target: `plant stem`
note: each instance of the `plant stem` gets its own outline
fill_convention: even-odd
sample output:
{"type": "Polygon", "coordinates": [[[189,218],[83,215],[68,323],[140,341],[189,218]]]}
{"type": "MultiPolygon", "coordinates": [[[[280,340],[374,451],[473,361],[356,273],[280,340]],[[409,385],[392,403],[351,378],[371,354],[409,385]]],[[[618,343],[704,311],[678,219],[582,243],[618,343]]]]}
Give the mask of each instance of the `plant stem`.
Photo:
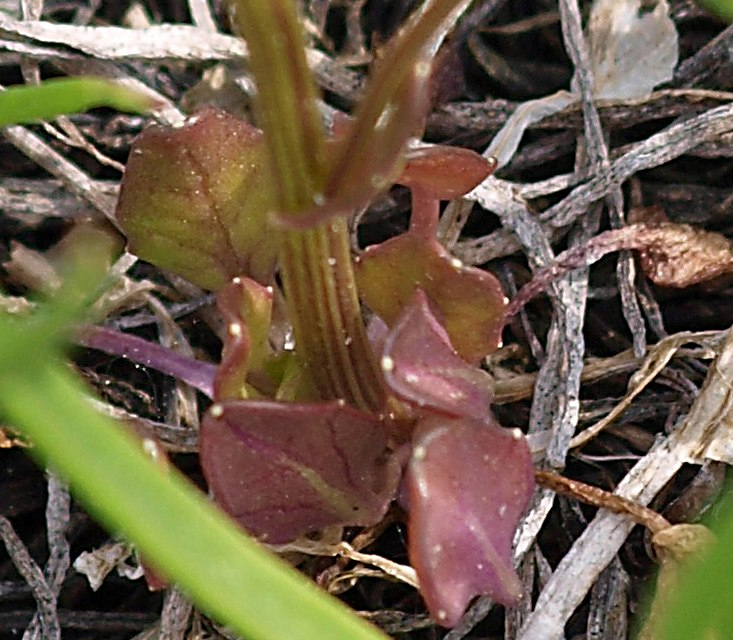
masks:
{"type": "Polygon", "coordinates": [[[280,213],[297,216],[312,208],[317,195],[322,196],[325,182],[325,129],[317,105],[317,89],[305,57],[305,43],[293,0],[230,0],[234,22],[246,40],[249,50],[249,63],[257,84],[258,94],[256,104],[257,125],[264,131],[277,189],[278,205],[280,213]]]}
{"type": "MultiPolygon", "coordinates": [[[[290,319],[294,330],[297,350],[323,400],[342,399],[359,408],[377,410],[383,407],[386,395],[381,377],[367,339],[357,295],[345,220],[341,219],[301,231],[281,231],[280,261],[290,319]]],[[[246,38],[250,51],[250,63],[258,85],[258,120],[267,141],[278,196],[277,207],[281,213],[294,218],[308,212],[323,199],[326,176],[326,132],[316,105],[317,90],[305,58],[302,31],[292,0],[232,0],[235,21],[246,38]]]]}
{"type": "Polygon", "coordinates": [[[77,342],[83,346],[126,358],[136,363],[142,364],[183,381],[212,398],[217,366],[182,355],[172,350],[130,334],[123,333],[106,327],[89,326],[84,328],[77,337],[77,342]]]}
{"type": "Polygon", "coordinates": [[[342,399],[359,408],[378,411],[383,408],[386,396],[383,381],[366,334],[358,299],[345,220],[338,219],[309,230],[284,232],[280,260],[289,312],[299,354],[323,399],[342,399]]]}

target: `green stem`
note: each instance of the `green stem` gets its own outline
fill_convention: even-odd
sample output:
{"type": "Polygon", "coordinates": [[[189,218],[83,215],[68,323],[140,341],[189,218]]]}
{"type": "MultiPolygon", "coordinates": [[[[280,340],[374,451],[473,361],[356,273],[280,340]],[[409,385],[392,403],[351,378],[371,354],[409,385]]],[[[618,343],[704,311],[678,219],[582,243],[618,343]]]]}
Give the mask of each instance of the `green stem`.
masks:
{"type": "MultiPolygon", "coordinates": [[[[384,405],[385,394],[381,377],[367,338],[357,295],[345,220],[341,219],[303,231],[282,231],[280,259],[290,319],[293,324],[297,350],[323,399],[342,399],[360,408],[379,411],[384,405]]],[[[268,145],[280,212],[296,217],[309,211],[323,199],[326,176],[326,146],[325,129],[317,108],[317,90],[305,58],[303,39],[293,0],[233,0],[235,21],[246,38],[250,52],[250,63],[258,85],[258,118],[268,145]]]]}
{"type": "Polygon", "coordinates": [[[342,218],[306,231],[286,231],[280,259],[289,313],[293,326],[298,352],[321,396],[325,399],[340,398],[355,406],[369,410],[382,410],[386,397],[382,377],[367,338],[360,308],[352,265],[346,223],[342,218]]]}
{"type": "Polygon", "coordinates": [[[258,126],[264,131],[278,194],[278,204],[281,212],[295,215],[310,210],[323,193],[326,169],[325,158],[325,129],[317,105],[317,89],[305,57],[305,43],[293,0],[229,0],[233,10],[233,20],[247,41],[249,52],[249,62],[257,83],[258,96],[256,102],[258,126]]]}

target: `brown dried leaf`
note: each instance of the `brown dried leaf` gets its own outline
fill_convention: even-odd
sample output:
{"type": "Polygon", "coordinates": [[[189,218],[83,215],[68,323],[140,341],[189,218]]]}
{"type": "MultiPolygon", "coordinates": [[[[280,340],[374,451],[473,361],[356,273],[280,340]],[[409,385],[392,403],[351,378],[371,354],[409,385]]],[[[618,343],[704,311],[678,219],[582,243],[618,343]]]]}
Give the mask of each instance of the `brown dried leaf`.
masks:
{"type": "Polygon", "coordinates": [[[721,234],[698,229],[689,225],[665,223],[652,227],[647,227],[642,236],[649,239],[648,245],[639,249],[639,261],[644,272],[656,285],[678,288],[685,288],[733,271],[733,243],[721,234]]]}

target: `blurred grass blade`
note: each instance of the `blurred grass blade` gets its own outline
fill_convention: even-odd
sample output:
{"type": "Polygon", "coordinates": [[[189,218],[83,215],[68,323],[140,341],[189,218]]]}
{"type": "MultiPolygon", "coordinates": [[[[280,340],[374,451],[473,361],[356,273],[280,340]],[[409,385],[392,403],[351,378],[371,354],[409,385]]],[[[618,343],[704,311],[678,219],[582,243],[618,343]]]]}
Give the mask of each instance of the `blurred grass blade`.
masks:
{"type": "MultiPolygon", "coordinates": [[[[65,476],[78,500],[113,533],[119,533],[135,544],[154,569],[178,584],[204,611],[250,640],[346,638],[357,640],[384,640],[383,635],[348,611],[345,607],[242,533],[176,471],[165,471],[148,459],[137,441],[128,433],[93,411],[86,402],[81,385],[57,358],[46,350],[45,358],[14,359],[11,365],[6,355],[14,351],[8,348],[27,328],[0,315],[0,413],[4,422],[17,426],[34,445],[30,452],[65,476]]],[[[52,341],[39,334],[35,349],[52,341]]],[[[35,325],[36,333],[44,329],[44,322],[35,325]]]]}
{"type": "Polygon", "coordinates": [[[134,543],[155,570],[175,581],[205,612],[247,638],[266,640],[342,638],[357,640],[379,640],[385,637],[351,613],[341,604],[240,532],[191,485],[175,472],[165,472],[148,460],[132,437],[87,407],[79,385],[59,364],[39,372],[3,375],[0,407],[5,419],[18,426],[34,445],[33,453],[47,462],[68,480],[77,499],[112,532],[119,533],[134,543]]]}
{"type": "Polygon", "coordinates": [[[729,22],[733,22],[733,0],[701,0],[701,4],[707,8],[707,9],[721,18],[729,22]]]}
{"type": "Polygon", "coordinates": [[[90,77],[52,79],[33,86],[13,86],[0,93],[0,127],[15,124],[26,124],[55,118],[60,115],[75,113],[98,107],[108,107],[119,111],[141,113],[155,107],[154,101],[149,97],[115,82],[101,78],[90,77]]]}
{"type": "Polygon", "coordinates": [[[733,626],[733,596],[731,592],[731,576],[733,576],[733,499],[729,485],[727,495],[721,505],[721,514],[713,530],[717,539],[711,551],[698,561],[691,562],[691,566],[682,575],[682,579],[669,605],[668,611],[659,640],[723,640],[731,637],[733,626]]]}

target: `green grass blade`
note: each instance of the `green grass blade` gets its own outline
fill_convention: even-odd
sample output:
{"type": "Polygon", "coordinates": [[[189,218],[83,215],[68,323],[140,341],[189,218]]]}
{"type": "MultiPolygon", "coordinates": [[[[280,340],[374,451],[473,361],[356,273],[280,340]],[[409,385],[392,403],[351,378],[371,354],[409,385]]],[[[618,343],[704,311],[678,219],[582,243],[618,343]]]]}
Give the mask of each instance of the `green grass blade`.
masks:
{"type": "Polygon", "coordinates": [[[61,78],[44,81],[39,85],[13,86],[0,93],[0,126],[15,124],[25,124],[54,118],[60,115],[75,113],[98,107],[107,107],[126,112],[141,113],[149,110],[155,106],[151,98],[112,81],[101,78],[88,77],[61,78]]]}
{"type": "Polygon", "coordinates": [[[683,573],[683,578],[670,604],[665,622],[659,640],[705,640],[730,638],[733,627],[733,592],[730,587],[733,582],[733,494],[728,493],[723,505],[721,517],[714,529],[717,538],[717,542],[709,553],[699,561],[695,562],[683,573]]]}
{"type": "Polygon", "coordinates": [[[729,22],[733,22],[733,0],[701,0],[701,4],[707,8],[708,10],[729,22]]]}
{"type": "Polygon", "coordinates": [[[113,533],[118,533],[135,544],[151,566],[180,586],[202,610],[250,640],[320,640],[324,638],[347,638],[355,640],[384,640],[385,636],[350,612],[345,605],[318,589],[316,585],[247,537],[225,516],[208,502],[204,495],[175,470],[166,471],[147,458],[135,437],[91,409],[85,399],[82,385],[66,367],[56,349],[58,327],[52,326],[67,313],[57,311],[62,304],[28,322],[0,314],[0,414],[4,423],[15,425],[34,444],[31,453],[66,477],[76,498],[113,533]]]}

